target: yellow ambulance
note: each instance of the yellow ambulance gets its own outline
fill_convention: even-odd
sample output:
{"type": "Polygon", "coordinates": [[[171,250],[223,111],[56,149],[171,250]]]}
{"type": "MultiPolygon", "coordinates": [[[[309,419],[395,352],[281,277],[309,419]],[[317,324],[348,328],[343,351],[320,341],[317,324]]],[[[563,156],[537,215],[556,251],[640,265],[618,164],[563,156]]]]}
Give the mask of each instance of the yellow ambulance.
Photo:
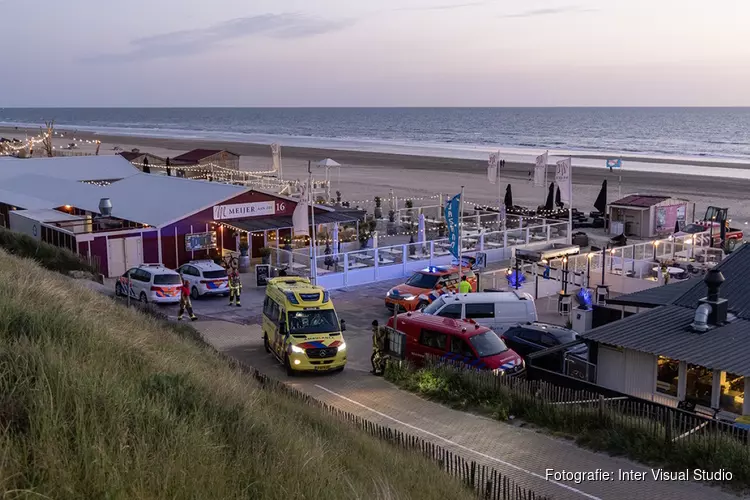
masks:
{"type": "Polygon", "coordinates": [[[345,329],[344,320],[339,321],[329,294],[323,287],[312,285],[306,277],[275,277],[268,281],[264,303],[262,319],[263,341],[266,352],[272,353],[285,367],[288,375],[292,376],[298,371],[342,371],[347,361],[346,345],[342,333],[345,329]]]}

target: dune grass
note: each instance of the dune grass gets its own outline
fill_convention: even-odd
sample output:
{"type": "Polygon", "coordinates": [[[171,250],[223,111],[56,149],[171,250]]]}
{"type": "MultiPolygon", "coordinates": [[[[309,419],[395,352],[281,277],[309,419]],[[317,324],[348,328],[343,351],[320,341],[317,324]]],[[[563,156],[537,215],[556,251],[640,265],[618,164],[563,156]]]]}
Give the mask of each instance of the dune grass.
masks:
{"type": "Polygon", "coordinates": [[[473,498],[472,493],[421,456],[391,446],[327,416],[321,410],[274,391],[266,390],[215,352],[190,338],[190,329],[169,326],[155,318],[125,308],[31,262],[0,251],[0,489],[4,498],[215,499],[398,499],[473,498]]]}
{"type": "Polygon", "coordinates": [[[42,242],[28,235],[0,228],[0,248],[4,249],[11,254],[35,260],[46,268],[63,274],[73,271],[95,272],[94,268],[71,251],[42,242]]]}

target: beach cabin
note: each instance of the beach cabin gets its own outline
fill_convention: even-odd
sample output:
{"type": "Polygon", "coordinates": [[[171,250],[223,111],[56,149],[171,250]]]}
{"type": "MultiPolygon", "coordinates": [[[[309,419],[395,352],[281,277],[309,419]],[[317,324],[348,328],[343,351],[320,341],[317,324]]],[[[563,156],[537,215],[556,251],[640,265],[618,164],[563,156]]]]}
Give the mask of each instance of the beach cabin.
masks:
{"type": "Polygon", "coordinates": [[[240,155],[226,150],[204,149],[195,149],[171,159],[172,164],[177,167],[182,166],[211,166],[211,165],[234,170],[239,170],[240,155]]]}
{"type": "Polygon", "coordinates": [[[677,221],[683,227],[687,219],[687,209],[688,201],[664,195],[649,195],[631,194],[612,203],[608,207],[611,233],[617,235],[622,234],[626,236],[646,239],[673,234],[677,221]]]}

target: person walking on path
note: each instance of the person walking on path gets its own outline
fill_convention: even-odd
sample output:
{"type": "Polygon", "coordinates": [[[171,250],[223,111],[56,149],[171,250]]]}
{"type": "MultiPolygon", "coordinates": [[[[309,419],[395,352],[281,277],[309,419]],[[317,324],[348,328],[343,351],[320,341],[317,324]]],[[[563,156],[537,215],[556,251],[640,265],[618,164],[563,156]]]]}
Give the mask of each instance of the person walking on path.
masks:
{"type": "Polygon", "coordinates": [[[229,286],[230,290],[229,303],[230,306],[235,305],[239,308],[241,306],[240,301],[240,295],[242,287],[241,280],[237,269],[232,269],[229,274],[229,286]]]}
{"type": "Polygon", "coordinates": [[[178,321],[182,320],[185,310],[187,310],[191,320],[194,321],[198,318],[194,314],[191,302],[190,295],[190,290],[189,283],[183,279],[182,284],[180,288],[180,303],[178,315],[178,321]]]}
{"type": "Polygon", "coordinates": [[[463,294],[470,293],[472,290],[471,284],[468,282],[467,277],[466,275],[463,275],[460,282],[458,287],[459,293],[463,294]]]}
{"type": "Polygon", "coordinates": [[[384,329],[380,327],[377,320],[372,321],[373,343],[373,353],[371,357],[371,362],[373,369],[371,373],[377,376],[381,376],[384,374],[385,366],[385,343],[386,333],[384,329]]]}

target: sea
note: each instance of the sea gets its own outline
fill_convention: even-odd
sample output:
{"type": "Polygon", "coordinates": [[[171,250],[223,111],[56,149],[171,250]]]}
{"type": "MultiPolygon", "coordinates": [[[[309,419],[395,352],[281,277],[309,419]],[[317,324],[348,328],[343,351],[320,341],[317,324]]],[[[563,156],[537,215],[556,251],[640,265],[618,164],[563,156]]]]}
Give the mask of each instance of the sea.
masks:
{"type": "Polygon", "coordinates": [[[750,108],[585,108],[0,108],[0,126],[37,126],[54,119],[57,128],[126,136],[145,136],[169,138],[222,140],[267,144],[276,142],[288,146],[469,158],[486,158],[488,152],[496,151],[530,158],[548,149],[552,155],[573,155],[583,157],[598,155],[651,159],[700,159],[705,162],[750,163],[750,108]]]}

